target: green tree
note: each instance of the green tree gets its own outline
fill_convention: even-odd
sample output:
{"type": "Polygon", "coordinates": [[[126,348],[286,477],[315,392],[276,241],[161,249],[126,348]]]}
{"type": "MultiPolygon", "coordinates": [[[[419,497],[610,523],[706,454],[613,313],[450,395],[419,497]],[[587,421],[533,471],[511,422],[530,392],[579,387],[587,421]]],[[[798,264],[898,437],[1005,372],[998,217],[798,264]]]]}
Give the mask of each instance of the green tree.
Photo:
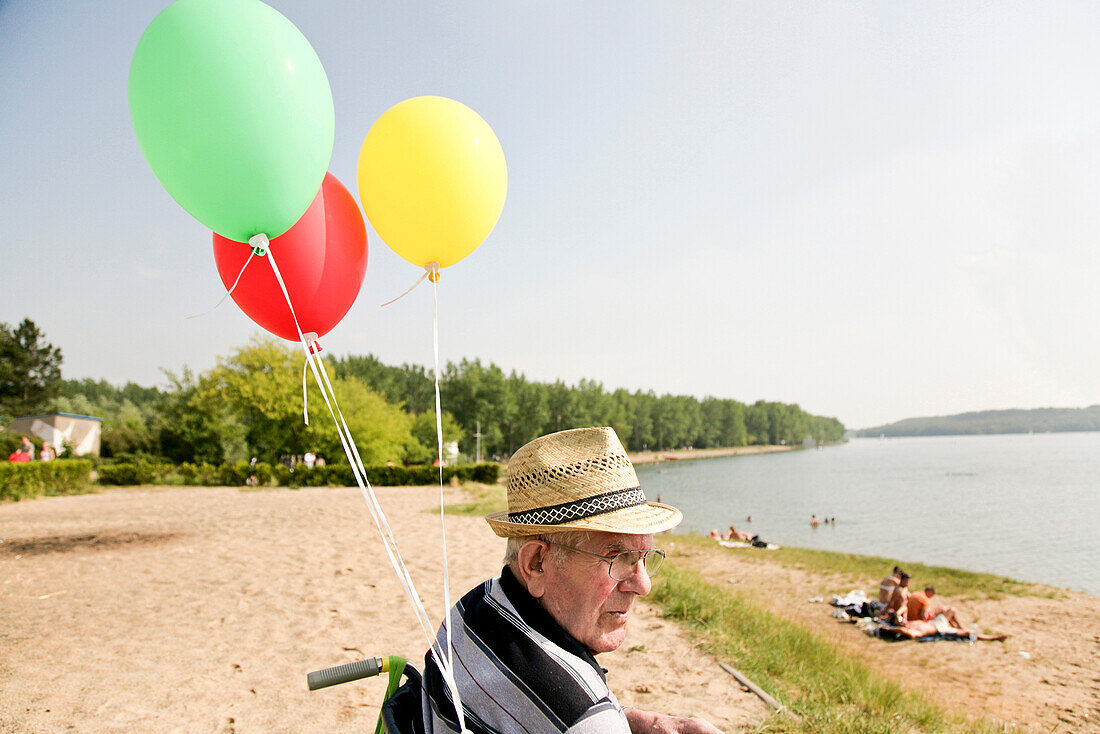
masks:
{"type": "Polygon", "coordinates": [[[766,401],[759,400],[750,406],[745,407],[745,422],[749,445],[760,445],[769,443],[769,430],[770,426],[766,401]]]}
{"type": "Polygon", "coordinates": [[[81,380],[61,380],[60,395],[52,404],[55,411],[95,416],[103,419],[101,439],[101,456],[108,457],[129,453],[160,454],[158,432],[165,396],[158,388],[146,388],[128,382],[123,388],[117,388],[104,381],[85,378],[81,380]]]}
{"type": "Polygon", "coordinates": [[[546,387],[541,384],[528,382],[523,376],[514,372],[508,377],[507,388],[516,407],[512,413],[510,421],[503,428],[504,451],[509,455],[526,443],[543,434],[550,417],[546,387]]]}
{"type": "Polygon", "coordinates": [[[332,360],[332,364],[336,375],[341,378],[350,378],[359,380],[369,389],[382,395],[388,402],[403,406],[409,413],[418,414],[434,409],[434,378],[424,366],[404,364],[400,367],[388,366],[372,355],[365,356],[349,356],[332,360]]]}
{"type": "MultiPolygon", "coordinates": [[[[366,388],[361,382],[348,379],[335,379],[331,385],[344,420],[364,465],[379,464],[389,461],[400,462],[405,460],[408,448],[415,440],[412,435],[413,417],[396,405],[390,404],[379,394],[366,388]]],[[[344,462],[346,458],[335,423],[327,408],[311,409],[310,427],[301,434],[305,442],[300,449],[285,453],[300,453],[311,450],[322,455],[329,461],[344,462]]],[[[310,405],[322,406],[323,402],[319,391],[314,384],[310,386],[310,405]]],[[[299,425],[303,421],[299,411],[295,420],[299,425]]],[[[300,384],[298,398],[300,402],[300,384]]]]}
{"type": "Polygon", "coordinates": [[[459,421],[467,437],[464,446],[465,453],[472,453],[474,448],[470,443],[470,438],[475,433],[478,420],[481,425],[483,455],[507,452],[503,432],[515,419],[516,405],[502,370],[495,365],[483,366],[479,360],[468,361],[464,359],[457,365],[448,363],[441,391],[441,402],[459,421]]]}
{"type": "Polygon", "coordinates": [[[651,392],[636,391],[632,396],[632,400],[634,408],[632,422],[631,438],[625,442],[628,449],[636,451],[657,450],[657,436],[654,422],[657,397],[651,392]]]}
{"type": "MultiPolygon", "coordinates": [[[[299,351],[285,346],[275,338],[255,338],[250,344],[219,360],[219,364],[204,377],[202,391],[203,398],[221,400],[246,427],[245,437],[250,453],[274,462],[284,455],[298,455],[310,451],[322,454],[328,460],[339,460],[344,454],[336,427],[311,371],[307,373],[310,425],[304,423],[301,385],[302,357],[299,351]]],[[[365,463],[402,460],[411,441],[412,418],[355,379],[337,378],[332,383],[338,406],[365,463]]]]}
{"type": "Polygon", "coordinates": [[[547,409],[549,416],[549,422],[544,426],[543,433],[555,432],[579,426],[574,423],[575,417],[574,407],[576,398],[576,392],[562,381],[559,380],[546,386],[547,409]]]}
{"type": "MultiPolygon", "coordinates": [[[[405,459],[406,463],[429,463],[438,457],[438,443],[436,419],[434,409],[416,415],[412,421],[411,430],[412,441],[407,448],[405,459]]],[[[451,413],[443,411],[441,417],[442,430],[444,443],[459,442],[463,439],[463,430],[451,413]]]]}
{"type": "Polygon", "coordinates": [[[208,378],[196,376],[185,366],[181,374],[165,373],[171,386],[164,402],[158,436],[162,454],[177,462],[199,462],[215,464],[246,459],[247,452],[244,445],[244,427],[225,401],[221,400],[208,378]]]}
{"type": "Polygon", "coordinates": [[[45,341],[44,335],[30,319],[25,318],[14,330],[7,323],[0,323],[0,415],[15,417],[46,411],[60,392],[62,355],[60,349],[45,341]]]}

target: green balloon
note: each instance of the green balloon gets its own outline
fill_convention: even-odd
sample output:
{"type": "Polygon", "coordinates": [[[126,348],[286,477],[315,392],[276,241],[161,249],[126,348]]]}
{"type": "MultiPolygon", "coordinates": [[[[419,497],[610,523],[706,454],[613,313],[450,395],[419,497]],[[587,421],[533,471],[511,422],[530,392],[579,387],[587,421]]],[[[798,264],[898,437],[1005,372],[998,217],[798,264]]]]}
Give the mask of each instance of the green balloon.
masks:
{"type": "Polygon", "coordinates": [[[178,0],[158,14],[144,32],[134,53],[129,76],[129,107],[135,133],[144,156],[164,188],[189,213],[220,236],[243,242],[259,232],[274,238],[290,229],[310,205],[320,188],[331,158],[334,136],[334,110],[331,90],[319,57],[299,30],[276,10],[257,0],[178,0]]]}

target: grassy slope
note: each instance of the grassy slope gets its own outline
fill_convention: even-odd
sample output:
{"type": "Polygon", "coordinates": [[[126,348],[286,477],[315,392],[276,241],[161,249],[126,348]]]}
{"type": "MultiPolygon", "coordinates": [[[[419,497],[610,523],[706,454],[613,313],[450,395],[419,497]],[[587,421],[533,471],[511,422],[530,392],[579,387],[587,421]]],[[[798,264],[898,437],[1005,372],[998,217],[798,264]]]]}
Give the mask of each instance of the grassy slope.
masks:
{"type": "Polygon", "coordinates": [[[704,650],[720,660],[727,661],[803,718],[801,725],[784,716],[774,716],[762,726],[761,731],[804,731],[843,734],[865,734],[893,732],[992,732],[998,730],[982,722],[966,722],[952,716],[894,682],[879,676],[860,660],[799,625],[780,618],[727,590],[708,584],[692,572],[679,569],[670,563],[650,597],[668,616],[684,624],[704,650]]]}

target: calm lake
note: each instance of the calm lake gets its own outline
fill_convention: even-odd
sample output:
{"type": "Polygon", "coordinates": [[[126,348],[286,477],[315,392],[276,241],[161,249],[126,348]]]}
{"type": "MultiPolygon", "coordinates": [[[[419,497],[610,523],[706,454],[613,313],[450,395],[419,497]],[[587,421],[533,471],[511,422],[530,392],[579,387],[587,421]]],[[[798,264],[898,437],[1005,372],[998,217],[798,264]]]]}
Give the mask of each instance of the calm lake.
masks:
{"type": "Polygon", "coordinates": [[[993,573],[1100,595],[1100,432],[1076,433],[874,439],[854,439],[844,445],[784,453],[671,462],[637,467],[641,482],[650,500],[660,493],[663,500],[684,510],[683,530],[705,533],[733,525],[777,544],[857,553],[993,573]],[[835,517],[835,523],[810,529],[810,516],[835,517]]]}

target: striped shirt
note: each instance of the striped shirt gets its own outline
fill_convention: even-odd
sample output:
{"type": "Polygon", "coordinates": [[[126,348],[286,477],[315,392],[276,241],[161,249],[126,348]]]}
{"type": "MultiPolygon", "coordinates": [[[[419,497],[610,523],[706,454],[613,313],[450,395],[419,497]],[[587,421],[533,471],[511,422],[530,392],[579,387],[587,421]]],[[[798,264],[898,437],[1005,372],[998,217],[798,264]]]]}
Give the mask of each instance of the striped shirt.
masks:
{"type": "MultiPolygon", "coordinates": [[[[570,734],[629,734],[630,730],[623,709],[607,685],[604,672],[590,652],[559,625],[524,588],[506,566],[499,578],[488,580],[465,595],[451,610],[450,621],[456,683],[461,697],[467,728],[476,734],[563,732],[570,734]]],[[[451,733],[460,731],[450,692],[430,653],[425,658],[424,690],[422,699],[425,728],[429,734],[451,733]]],[[[436,639],[446,649],[446,631],[441,627],[436,639]]]]}

